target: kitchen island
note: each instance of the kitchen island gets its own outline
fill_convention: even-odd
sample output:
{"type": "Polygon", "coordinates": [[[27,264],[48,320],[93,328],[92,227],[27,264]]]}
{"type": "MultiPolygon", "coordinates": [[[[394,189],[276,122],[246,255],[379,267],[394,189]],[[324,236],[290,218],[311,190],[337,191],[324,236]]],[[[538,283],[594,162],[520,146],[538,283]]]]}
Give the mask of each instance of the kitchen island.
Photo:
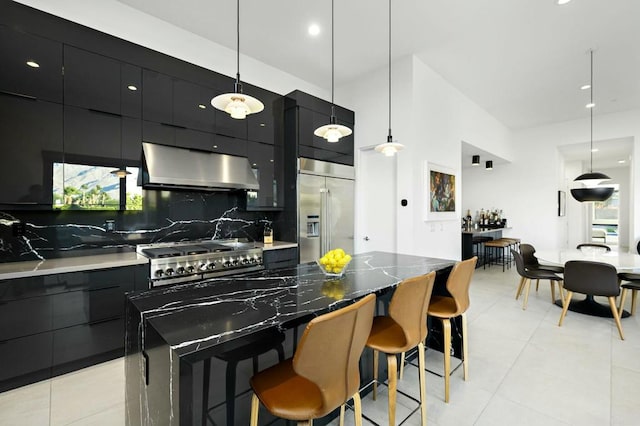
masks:
{"type": "MultiPolygon", "coordinates": [[[[202,424],[202,360],[218,357],[249,344],[254,336],[270,329],[285,331],[303,324],[315,316],[340,308],[370,293],[388,297],[392,289],[405,278],[437,271],[435,293],[442,293],[450,268],[455,262],[450,260],[377,252],[354,255],[342,279],[327,279],[314,263],[302,264],[294,268],[269,270],[134,293],[128,296],[126,310],[125,366],[126,384],[126,423],[131,426],[156,424],[183,425],[202,424]]],[[[235,400],[236,422],[242,423],[248,410],[248,398],[235,400]]],[[[224,403],[224,382],[214,379],[212,402],[224,403]]],[[[371,377],[369,353],[365,352],[363,359],[363,382],[371,377]]],[[[250,370],[239,383],[237,394],[247,389],[250,370]]],[[[295,342],[287,332],[287,357],[291,356],[295,342]]],[[[454,342],[460,338],[454,327],[454,342]]],[[[435,330],[429,338],[438,338],[435,330]]]]}

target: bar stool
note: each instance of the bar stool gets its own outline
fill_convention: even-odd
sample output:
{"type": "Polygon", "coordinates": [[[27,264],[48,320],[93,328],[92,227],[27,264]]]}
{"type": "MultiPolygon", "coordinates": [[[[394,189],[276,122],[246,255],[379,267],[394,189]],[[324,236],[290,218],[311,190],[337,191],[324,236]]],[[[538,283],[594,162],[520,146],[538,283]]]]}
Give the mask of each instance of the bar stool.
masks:
{"type": "Polygon", "coordinates": [[[356,426],[361,424],[361,403],[359,393],[360,376],[359,371],[359,360],[371,329],[376,300],[375,295],[371,294],[358,301],[341,309],[313,318],[306,327],[293,357],[254,375],[250,381],[253,392],[251,407],[251,426],[257,426],[260,402],[272,415],[289,420],[311,423],[312,419],[323,417],[341,406],[341,420],[343,420],[345,402],[353,397],[356,426]]]}
{"type": "Polygon", "coordinates": [[[378,374],[378,353],[383,351],[387,356],[388,386],[389,390],[388,409],[389,425],[395,425],[395,421],[397,386],[397,355],[417,346],[419,357],[419,366],[421,424],[426,426],[426,411],[424,343],[428,331],[426,321],[427,312],[436,275],[435,271],[428,274],[407,279],[401,282],[396,289],[389,305],[388,316],[375,316],[372,327],[366,346],[374,350],[373,359],[374,363],[373,396],[374,401],[377,396],[378,374]]]}
{"type": "Polygon", "coordinates": [[[443,344],[444,364],[445,398],[445,402],[449,403],[451,364],[451,319],[461,315],[462,325],[462,362],[465,381],[468,377],[468,334],[466,312],[470,304],[469,295],[469,289],[475,266],[478,258],[474,257],[473,258],[457,263],[453,268],[447,280],[446,287],[451,296],[432,296],[428,310],[428,315],[440,319],[442,323],[444,340],[443,344]]]}
{"type": "Polygon", "coordinates": [[[504,237],[503,240],[508,242],[509,244],[508,248],[507,249],[506,254],[509,258],[509,265],[513,264],[515,262],[514,258],[510,255],[510,250],[512,249],[518,251],[520,251],[520,247],[521,241],[519,238],[511,237],[504,237]]]}
{"type": "Polygon", "coordinates": [[[490,266],[492,261],[492,252],[495,257],[496,261],[496,265],[502,264],[503,273],[505,270],[505,266],[507,265],[507,261],[505,255],[505,251],[510,247],[511,243],[503,239],[497,239],[485,243],[485,261],[484,265],[487,266],[487,261],[490,266]]]}
{"type": "MultiPolygon", "coordinates": [[[[286,335],[274,328],[270,328],[249,337],[250,342],[215,357],[227,363],[225,380],[226,422],[227,426],[233,426],[235,421],[235,408],[236,372],[238,363],[245,360],[252,359],[253,363],[253,371],[255,375],[259,371],[258,357],[263,354],[273,350],[277,351],[280,363],[284,360],[284,351],[282,343],[283,343],[286,335]]],[[[203,377],[203,404],[202,426],[206,426],[208,413],[209,410],[215,408],[221,404],[208,408],[209,392],[209,388],[211,373],[211,358],[204,360],[203,377]]]]}

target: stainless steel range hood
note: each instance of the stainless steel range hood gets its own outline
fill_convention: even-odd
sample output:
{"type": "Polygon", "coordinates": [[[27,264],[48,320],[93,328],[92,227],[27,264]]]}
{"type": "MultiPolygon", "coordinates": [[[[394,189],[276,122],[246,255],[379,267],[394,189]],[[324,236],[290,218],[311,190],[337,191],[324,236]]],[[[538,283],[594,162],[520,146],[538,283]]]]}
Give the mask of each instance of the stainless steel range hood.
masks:
{"type": "Polygon", "coordinates": [[[205,191],[258,190],[259,184],[251,168],[247,158],[187,149],[143,142],[143,164],[142,187],[153,189],[185,189],[205,191]]]}

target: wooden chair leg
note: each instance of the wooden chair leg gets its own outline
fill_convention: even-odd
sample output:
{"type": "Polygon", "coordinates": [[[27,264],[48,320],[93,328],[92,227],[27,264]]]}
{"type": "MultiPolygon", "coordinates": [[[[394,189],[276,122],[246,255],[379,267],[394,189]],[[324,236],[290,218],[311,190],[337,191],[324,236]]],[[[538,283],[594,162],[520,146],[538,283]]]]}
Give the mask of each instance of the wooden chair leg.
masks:
{"type": "Polygon", "coordinates": [[[397,371],[397,359],[396,354],[387,354],[388,374],[388,406],[389,426],[395,426],[396,403],[397,395],[397,374],[394,373],[397,371]]]}
{"type": "Polygon", "coordinates": [[[524,285],[525,278],[523,277],[521,277],[518,287],[515,299],[518,300],[522,292],[524,285]]]}
{"type": "Polygon", "coordinates": [[[624,340],[624,337],[619,315],[616,306],[615,302],[615,298],[613,296],[609,296],[611,297],[608,297],[610,307],[620,336],[621,340],[624,340]]]}
{"type": "Polygon", "coordinates": [[[463,373],[463,377],[465,381],[468,379],[469,362],[468,351],[468,330],[466,312],[461,314],[462,326],[462,351],[463,373]]]}
{"type": "Polygon", "coordinates": [[[558,285],[560,296],[562,303],[564,303],[565,296],[564,295],[563,280],[559,280],[561,281],[558,281],[558,285]]]}
{"type": "Polygon", "coordinates": [[[537,279],[536,282],[536,292],[538,292],[539,288],[539,279],[537,279]]]}
{"type": "Polygon", "coordinates": [[[554,280],[549,280],[551,289],[551,294],[552,304],[555,303],[555,284],[554,280]]]}
{"type": "Polygon", "coordinates": [[[563,304],[563,307],[561,315],[559,321],[558,326],[561,326],[568,309],[573,293],[572,291],[567,291],[563,304]]]}
{"type": "Polygon", "coordinates": [[[339,423],[340,426],[344,426],[345,407],[345,404],[342,404],[340,408],[340,412],[339,423]]]}
{"type": "Polygon", "coordinates": [[[377,350],[373,350],[373,384],[372,396],[373,400],[377,400],[378,368],[378,355],[379,355],[377,350]]]}
{"type": "Polygon", "coordinates": [[[251,407],[251,411],[250,426],[257,426],[258,424],[259,403],[259,399],[255,393],[254,392],[252,396],[251,407]]]}
{"type": "Polygon", "coordinates": [[[427,414],[426,393],[425,370],[425,350],[424,345],[421,341],[418,345],[419,369],[420,400],[421,410],[421,425],[426,426],[427,422],[427,414]]]}
{"type": "Polygon", "coordinates": [[[624,307],[626,296],[627,289],[626,288],[622,288],[621,290],[620,299],[618,310],[621,316],[624,309],[624,307]]]}
{"type": "Polygon", "coordinates": [[[631,315],[635,315],[636,310],[637,298],[638,290],[632,290],[632,300],[631,311],[631,315]]]}
{"type": "Polygon", "coordinates": [[[526,286],[525,292],[525,296],[523,306],[523,310],[526,310],[528,301],[529,292],[530,288],[531,280],[527,278],[525,286],[526,286]]]}
{"type": "Polygon", "coordinates": [[[404,367],[405,361],[405,352],[402,352],[401,356],[400,356],[399,375],[399,380],[402,380],[403,378],[404,367]]]}
{"type": "Polygon", "coordinates": [[[356,426],[362,426],[362,412],[361,399],[358,391],[353,395],[354,407],[354,422],[356,426]]]}
{"type": "Polygon", "coordinates": [[[449,319],[442,319],[443,333],[444,369],[445,393],[445,402],[448,403],[449,402],[450,376],[450,369],[451,357],[450,353],[451,349],[451,323],[449,319]]]}

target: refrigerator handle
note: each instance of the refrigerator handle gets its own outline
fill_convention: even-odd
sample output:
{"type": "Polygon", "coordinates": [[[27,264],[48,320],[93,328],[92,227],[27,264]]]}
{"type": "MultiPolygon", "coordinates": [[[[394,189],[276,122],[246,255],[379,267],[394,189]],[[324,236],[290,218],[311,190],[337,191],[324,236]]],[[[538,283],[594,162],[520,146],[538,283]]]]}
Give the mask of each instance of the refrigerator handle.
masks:
{"type": "Polygon", "coordinates": [[[320,217],[320,249],[321,253],[319,255],[321,256],[328,251],[327,244],[328,233],[327,232],[327,194],[328,190],[325,188],[321,188],[320,191],[321,198],[320,217]]]}
{"type": "Polygon", "coordinates": [[[325,202],[326,209],[325,232],[326,237],[327,251],[332,249],[331,232],[328,226],[332,223],[331,216],[331,192],[327,187],[326,191],[325,202]]]}

